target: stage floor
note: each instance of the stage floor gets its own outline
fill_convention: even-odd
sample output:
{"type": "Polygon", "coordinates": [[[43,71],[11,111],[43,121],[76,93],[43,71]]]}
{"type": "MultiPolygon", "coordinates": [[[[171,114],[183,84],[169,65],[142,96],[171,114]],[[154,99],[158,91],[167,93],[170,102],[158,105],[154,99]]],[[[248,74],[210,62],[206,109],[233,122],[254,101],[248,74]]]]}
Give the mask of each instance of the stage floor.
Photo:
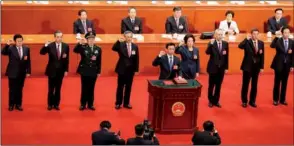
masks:
{"type": "MultiPolygon", "coordinates": [[[[10,112],[7,110],[8,106],[8,82],[7,78],[2,78],[1,84],[2,96],[2,126],[1,137],[3,145],[10,144],[91,144],[91,133],[99,128],[99,124],[101,120],[110,120],[113,126],[112,130],[116,132],[120,130],[123,138],[134,136],[134,125],[143,121],[147,114],[148,97],[147,86],[147,79],[155,79],[158,77],[152,76],[137,76],[134,81],[131,100],[133,106],[133,110],[122,109],[118,111],[114,109],[115,94],[116,88],[116,77],[100,77],[97,81],[95,91],[95,101],[96,111],[86,111],[82,112],[78,110],[80,97],[80,77],[66,77],[63,83],[61,105],[61,111],[47,111],[47,77],[31,77],[26,80],[24,91],[23,105],[24,111],[20,112],[16,111],[10,112]]],[[[241,107],[241,99],[240,95],[242,75],[226,75],[223,83],[220,102],[224,108],[208,108],[207,93],[208,75],[201,75],[199,80],[203,85],[202,96],[199,102],[199,112],[198,125],[202,128],[202,123],[206,120],[211,120],[215,122],[216,129],[218,130],[222,139],[222,144],[289,144],[293,145],[293,74],[289,78],[287,92],[287,98],[288,106],[282,106],[274,107],[272,104],[272,92],[274,75],[270,74],[264,74],[259,77],[257,104],[257,109],[250,108],[245,109],[241,107]]],[[[172,135],[161,135],[157,134],[161,144],[191,144],[191,140],[192,134],[172,135]]]]}

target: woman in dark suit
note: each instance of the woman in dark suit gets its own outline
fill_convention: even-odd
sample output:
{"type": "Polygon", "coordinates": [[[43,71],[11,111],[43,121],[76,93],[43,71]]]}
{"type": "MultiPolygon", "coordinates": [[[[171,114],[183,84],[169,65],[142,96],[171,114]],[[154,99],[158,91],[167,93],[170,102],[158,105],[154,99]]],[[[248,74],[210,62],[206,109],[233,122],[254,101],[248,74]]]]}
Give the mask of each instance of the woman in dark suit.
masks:
{"type": "Polygon", "coordinates": [[[195,38],[192,34],[187,34],[184,38],[184,44],[181,42],[175,51],[176,54],[180,54],[182,59],[181,67],[182,69],[182,74],[185,79],[194,79],[199,76],[199,49],[195,47],[194,48],[195,38]]]}
{"type": "Polygon", "coordinates": [[[81,104],[80,109],[81,111],[85,110],[87,104],[88,109],[92,110],[96,110],[93,104],[94,102],[94,92],[97,76],[99,76],[101,72],[101,63],[102,49],[98,46],[94,44],[96,34],[92,32],[90,32],[85,35],[86,40],[87,38],[87,44],[84,39],[76,45],[75,49],[74,47],[74,52],[80,54],[81,58],[77,71],[81,76],[82,91],[81,92],[81,104]]]}

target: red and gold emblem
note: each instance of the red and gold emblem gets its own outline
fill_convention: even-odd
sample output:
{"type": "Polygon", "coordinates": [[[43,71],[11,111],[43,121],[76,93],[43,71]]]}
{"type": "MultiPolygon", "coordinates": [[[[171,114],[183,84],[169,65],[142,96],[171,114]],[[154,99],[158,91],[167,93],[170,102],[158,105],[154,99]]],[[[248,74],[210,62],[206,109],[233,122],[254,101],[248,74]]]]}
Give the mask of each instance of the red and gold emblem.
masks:
{"type": "Polygon", "coordinates": [[[181,102],[175,102],[172,106],[172,112],[174,116],[182,116],[185,111],[185,105],[181,102]]]}

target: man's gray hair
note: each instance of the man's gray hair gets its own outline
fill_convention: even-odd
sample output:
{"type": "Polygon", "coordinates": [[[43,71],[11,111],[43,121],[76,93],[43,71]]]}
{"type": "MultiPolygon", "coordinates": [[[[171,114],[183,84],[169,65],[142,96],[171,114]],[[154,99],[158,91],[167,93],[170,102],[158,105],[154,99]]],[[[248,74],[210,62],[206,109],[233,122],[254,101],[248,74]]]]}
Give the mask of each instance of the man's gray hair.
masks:
{"type": "Polygon", "coordinates": [[[133,35],[133,32],[131,31],[126,31],[125,30],[124,35],[126,35],[130,33],[133,35]]]}

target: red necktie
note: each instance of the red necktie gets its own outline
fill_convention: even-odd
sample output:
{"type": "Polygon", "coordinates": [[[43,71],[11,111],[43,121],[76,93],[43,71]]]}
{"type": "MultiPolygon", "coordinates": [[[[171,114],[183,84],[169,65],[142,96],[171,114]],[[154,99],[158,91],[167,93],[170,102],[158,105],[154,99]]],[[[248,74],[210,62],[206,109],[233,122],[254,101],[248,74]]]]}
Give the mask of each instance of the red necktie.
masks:
{"type": "Polygon", "coordinates": [[[218,45],[219,51],[220,53],[222,49],[221,47],[221,43],[219,41],[218,45]]]}
{"type": "Polygon", "coordinates": [[[60,48],[59,50],[60,46],[61,45],[57,44],[57,48],[56,52],[57,50],[57,56],[59,60],[60,58],[60,48]]]}
{"type": "Polygon", "coordinates": [[[18,47],[18,49],[19,57],[22,58],[21,53],[21,47],[18,47]]]}
{"type": "Polygon", "coordinates": [[[131,48],[130,44],[127,44],[128,54],[129,58],[131,55],[131,48]]]}
{"type": "Polygon", "coordinates": [[[256,42],[257,41],[252,42],[254,43],[254,46],[256,54],[257,54],[258,50],[258,48],[256,42]]]}

